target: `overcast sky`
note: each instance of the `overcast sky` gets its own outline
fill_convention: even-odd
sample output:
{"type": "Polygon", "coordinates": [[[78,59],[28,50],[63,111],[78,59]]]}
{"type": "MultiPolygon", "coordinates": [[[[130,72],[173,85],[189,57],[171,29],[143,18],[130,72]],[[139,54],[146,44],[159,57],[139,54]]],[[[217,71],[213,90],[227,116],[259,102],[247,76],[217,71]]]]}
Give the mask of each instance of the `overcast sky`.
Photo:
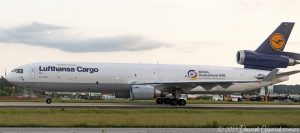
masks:
{"type": "MultiPolygon", "coordinates": [[[[0,75],[4,75],[5,69],[10,70],[18,66],[28,63],[44,61],[69,61],[92,62],[115,62],[138,63],[183,64],[208,65],[242,67],[236,63],[235,58],[236,51],[245,49],[250,50],[256,49],[275,28],[283,21],[297,22],[295,26],[284,51],[296,52],[300,52],[300,1],[293,0],[182,0],[87,0],[1,0],[0,3],[0,64],[0,75]]],[[[300,74],[291,77],[287,84],[300,84],[300,74]]],[[[300,66],[286,68],[282,71],[295,70],[300,70],[300,66]]]]}

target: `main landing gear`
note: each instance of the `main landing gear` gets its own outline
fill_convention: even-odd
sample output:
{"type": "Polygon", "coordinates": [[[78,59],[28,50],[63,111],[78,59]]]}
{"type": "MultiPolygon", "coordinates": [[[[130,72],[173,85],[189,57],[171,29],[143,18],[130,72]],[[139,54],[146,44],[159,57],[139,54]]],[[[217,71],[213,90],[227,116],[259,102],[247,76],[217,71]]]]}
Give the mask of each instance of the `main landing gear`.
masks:
{"type": "Polygon", "coordinates": [[[169,104],[175,106],[177,105],[182,106],[186,105],[186,100],[181,97],[182,92],[181,91],[178,87],[176,90],[175,88],[172,94],[172,98],[165,97],[163,94],[162,96],[157,98],[156,101],[157,104],[169,104]]]}
{"type": "Polygon", "coordinates": [[[182,106],[186,105],[186,100],[185,99],[173,98],[166,98],[160,97],[156,99],[156,103],[159,104],[168,104],[176,106],[177,105],[182,106]]]}
{"type": "Polygon", "coordinates": [[[176,93],[173,93],[171,98],[165,97],[166,96],[159,97],[156,99],[156,103],[159,104],[169,104],[174,106],[178,105],[181,106],[185,106],[186,104],[186,100],[182,98],[181,97],[181,92],[178,88],[175,92],[176,93]]]}

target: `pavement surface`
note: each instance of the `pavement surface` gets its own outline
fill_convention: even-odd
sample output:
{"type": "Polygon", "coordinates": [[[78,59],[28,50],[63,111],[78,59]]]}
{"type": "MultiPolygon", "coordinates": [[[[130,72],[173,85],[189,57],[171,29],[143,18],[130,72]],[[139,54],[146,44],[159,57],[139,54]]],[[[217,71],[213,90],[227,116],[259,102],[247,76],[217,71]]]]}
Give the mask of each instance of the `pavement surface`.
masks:
{"type": "Polygon", "coordinates": [[[225,133],[277,133],[298,133],[300,130],[297,128],[265,128],[261,127],[255,128],[250,128],[236,127],[224,128],[220,127],[222,128],[0,128],[0,133],[225,133]]]}
{"type": "Polygon", "coordinates": [[[280,110],[285,109],[300,109],[300,105],[274,105],[254,104],[188,104],[185,106],[160,105],[154,104],[131,103],[56,103],[48,104],[41,102],[0,102],[0,108],[174,108],[195,109],[245,109],[249,110],[270,109],[280,110]]]}

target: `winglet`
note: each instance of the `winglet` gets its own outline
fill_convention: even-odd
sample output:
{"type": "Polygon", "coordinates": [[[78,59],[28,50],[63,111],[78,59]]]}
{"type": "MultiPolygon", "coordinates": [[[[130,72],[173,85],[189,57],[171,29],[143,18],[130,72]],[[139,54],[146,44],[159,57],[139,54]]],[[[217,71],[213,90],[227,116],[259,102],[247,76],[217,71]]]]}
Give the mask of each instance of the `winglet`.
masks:
{"type": "Polygon", "coordinates": [[[279,69],[273,69],[265,78],[264,77],[262,81],[272,81],[272,80],[276,75],[278,73],[279,69]]]}

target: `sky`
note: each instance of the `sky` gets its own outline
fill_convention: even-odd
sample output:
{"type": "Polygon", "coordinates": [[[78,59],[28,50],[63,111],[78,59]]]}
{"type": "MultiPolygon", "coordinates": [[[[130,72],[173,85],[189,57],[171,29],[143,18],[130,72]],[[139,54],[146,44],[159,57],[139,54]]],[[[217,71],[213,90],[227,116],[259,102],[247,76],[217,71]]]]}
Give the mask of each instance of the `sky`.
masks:
{"type": "MultiPolygon", "coordinates": [[[[225,66],[242,68],[243,66],[236,63],[236,52],[239,50],[255,50],[278,25],[282,22],[296,22],[296,23],[284,51],[295,52],[300,52],[300,17],[300,1],[294,0],[183,0],[63,0],[28,0],[24,1],[16,0],[0,0],[0,75],[5,76],[5,70],[9,71],[18,66],[28,63],[50,61],[101,62],[128,63],[190,64],[197,65],[225,66]]],[[[300,84],[300,74],[289,77],[291,79],[285,84],[300,84]]],[[[296,70],[300,70],[300,65],[281,70],[283,71],[296,70]]]]}

